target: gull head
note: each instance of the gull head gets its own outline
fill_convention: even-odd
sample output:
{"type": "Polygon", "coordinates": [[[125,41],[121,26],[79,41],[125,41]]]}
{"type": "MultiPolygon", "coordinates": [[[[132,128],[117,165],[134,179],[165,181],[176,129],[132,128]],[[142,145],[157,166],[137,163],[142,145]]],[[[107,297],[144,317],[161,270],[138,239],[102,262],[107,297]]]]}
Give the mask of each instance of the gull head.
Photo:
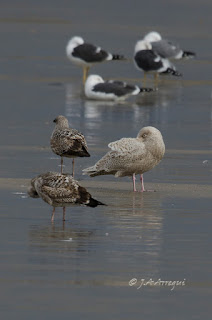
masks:
{"type": "Polygon", "coordinates": [[[86,81],[85,86],[93,87],[94,86],[99,83],[104,83],[104,81],[102,77],[98,75],[89,75],[86,81]]]}
{"type": "Polygon", "coordinates": [[[139,132],[137,136],[137,138],[142,139],[144,142],[149,140],[151,139],[155,139],[162,138],[161,132],[156,128],[151,126],[146,126],[148,127],[143,127],[139,132]]]}
{"type": "Polygon", "coordinates": [[[69,128],[69,124],[67,118],[61,115],[57,116],[53,121],[56,125],[56,126],[64,128],[69,128]]]}
{"type": "Polygon", "coordinates": [[[135,48],[135,52],[141,51],[144,50],[150,50],[152,49],[152,45],[150,44],[151,43],[145,40],[140,40],[136,43],[135,48]]]}
{"type": "Polygon", "coordinates": [[[71,45],[77,46],[83,44],[84,42],[83,38],[78,36],[76,36],[72,37],[69,41],[68,44],[73,44],[71,45]]]}
{"type": "Polygon", "coordinates": [[[75,47],[76,47],[83,44],[84,42],[83,38],[78,36],[75,36],[73,37],[69,40],[67,45],[66,48],[66,53],[68,57],[71,54],[75,47]]]}
{"type": "Polygon", "coordinates": [[[158,32],[152,31],[153,32],[149,32],[146,36],[145,34],[144,40],[148,41],[149,42],[153,42],[160,41],[162,38],[160,34],[158,32]]]}
{"type": "Polygon", "coordinates": [[[151,126],[146,126],[148,127],[143,127],[139,132],[137,136],[138,139],[142,141],[145,145],[145,146],[149,151],[149,152],[157,158],[163,159],[161,158],[164,156],[165,150],[165,146],[161,132],[156,128],[151,126]]]}

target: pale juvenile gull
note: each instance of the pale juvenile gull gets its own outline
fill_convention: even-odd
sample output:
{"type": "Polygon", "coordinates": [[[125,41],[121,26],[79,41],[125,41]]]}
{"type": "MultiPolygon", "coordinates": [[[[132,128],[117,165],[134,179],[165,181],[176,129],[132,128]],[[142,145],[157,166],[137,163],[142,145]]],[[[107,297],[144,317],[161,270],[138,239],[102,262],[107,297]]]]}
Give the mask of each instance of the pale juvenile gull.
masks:
{"type": "Polygon", "coordinates": [[[46,172],[48,173],[41,174],[37,176],[31,180],[31,187],[27,190],[30,197],[37,198],[41,198],[50,205],[53,206],[53,210],[52,214],[51,221],[54,221],[55,207],[63,207],[63,221],[65,221],[65,211],[66,207],[75,204],[81,205],[85,205],[91,207],[95,207],[99,205],[104,205],[104,204],[92,198],[91,194],[83,187],[80,186],[78,182],[72,176],[68,174],[62,174],[55,172],[46,172]]]}
{"type": "Polygon", "coordinates": [[[85,94],[87,98],[97,100],[118,101],[122,101],[132,95],[136,95],[142,92],[151,92],[156,90],[152,88],[141,88],[135,85],[129,84],[125,82],[112,80],[104,81],[102,77],[98,75],[90,75],[87,79],[85,83],[85,94]]]}
{"type": "Polygon", "coordinates": [[[162,38],[160,34],[157,32],[153,31],[144,36],[144,40],[150,42],[152,46],[152,50],[156,52],[157,54],[163,58],[173,59],[192,58],[196,55],[195,54],[194,52],[182,50],[179,45],[168,40],[162,38]]]}
{"type": "Polygon", "coordinates": [[[141,186],[141,192],[145,191],[143,181],[143,173],[148,171],[155,167],[159,163],[163,157],[165,152],[165,147],[163,139],[161,134],[159,130],[153,127],[149,126],[141,129],[138,134],[136,138],[123,138],[117,141],[109,143],[109,147],[111,150],[98,161],[94,166],[87,168],[83,170],[83,174],[86,174],[92,177],[100,175],[107,175],[111,174],[117,177],[132,176],[133,180],[133,191],[136,191],[135,182],[135,175],[140,174],[141,186]]]}
{"type": "Polygon", "coordinates": [[[66,47],[66,52],[67,56],[74,64],[82,67],[83,69],[83,84],[84,84],[87,78],[88,74],[88,72],[91,66],[97,63],[114,60],[123,60],[124,58],[122,55],[109,53],[101,48],[89,43],[84,42],[83,38],[78,36],[74,36],[74,37],[70,39],[66,47]]]}
{"type": "Polygon", "coordinates": [[[74,177],[74,158],[77,157],[90,157],[90,153],[89,155],[87,145],[84,135],[77,130],[75,129],[69,128],[69,124],[67,119],[64,116],[60,115],[53,121],[53,122],[57,123],[52,133],[50,142],[51,148],[53,152],[61,157],[61,172],[62,174],[63,166],[63,157],[73,158],[72,163],[72,174],[74,177]]]}
{"type": "Polygon", "coordinates": [[[134,60],[136,68],[144,71],[144,77],[146,76],[146,72],[150,72],[155,74],[155,79],[157,79],[158,74],[170,74],[176,76],[181,76],[181,74],[177,71],[176,70],[174,65],[167,59],[163,58],[156,53],[152,48],[152,47],[151,43],[145,40],[141,40],[136,43],[135,48],[134,60]]]}

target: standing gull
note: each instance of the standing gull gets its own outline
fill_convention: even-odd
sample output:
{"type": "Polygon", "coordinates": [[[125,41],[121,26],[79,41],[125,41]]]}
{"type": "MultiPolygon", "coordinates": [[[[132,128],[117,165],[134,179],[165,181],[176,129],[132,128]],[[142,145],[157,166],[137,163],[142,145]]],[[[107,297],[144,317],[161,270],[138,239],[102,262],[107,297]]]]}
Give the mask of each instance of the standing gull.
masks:
{"type": "Polygon", "coordinates": [[[72,38],[71,38],[68,43],[66,47],[66,52],[67,56],[73,63],[82,67],[83,69],[83,83],[84,85],[88,75],[88,72],[91,66],[97,63],[100,63],[105,61],[118,60],[122,60],[125,58],[121,55],[117,54],[112,54],[92,44],[84,42],[83,38],[76,36],[72,38]]]}
{"type": "Polygon", "coordinates": [[[68,121],[64,116],[60,115],[53,121],[53,122],[57,123],[52,133],[50,142],[52,151],[61,157],[61,172],[62,174],[63,166],[63,157],[66,157],[73,158],[72,163],[72,175],[74,178],[74,158],[77,157],[90,157],[90,154],[88,153],[86,140],[82,133],[74,129],[70,128],[69,127],[68,121]]]}
{"type": "Polygon", "coordinates": [[[132,95],[136,95],[140,93],[141,92],[151,92],[155,90],[151,88],[139,88],[138,86],[134,85],[128,84],[125,82],[112,80],[104,81],[103,78],[98,75],[90,75],[87,79],[85,83],[85,93],[86,97],[90,99],[101,100],[105,100],[122,101],[132,95]]]}
{"type": "Polygon", "coordinates": [[[159,130],[153,127],[149,126],[141,129],[138,134],[136,138],[123,138],[117,141],[109,143],[109,147],[111,150],[97,162],[94,166],[87,168],[83,170],[83,174],[87,174],[92,177],[100,175],[107,175],[111,174],[117,177],[132,176],[133,182],[133,191],[136,191],[135,182],[135,175],[140,174],[141,186],[141,192],[145,191],[144,187],[143,178],[143,173],[148,171],[155,167],[159,163],[163,157],[165,152],[165,147],[162,136],[159,130]]]}
{"type": "Polygon", "coordinates": [[[157,32],[153,31],[144,36],[144,40],[150,42],[152,46],[152,50],[156,52],[157,54],[163,58],[173,59],[192,58],[195,56],[195,53],[190,51],[185,51],[181,49],[179,45],[168,40],[162,38],[160,34],[157,32]]]}
{"type": "Polygon", "coordinates": [[[104,205],[104,204],[92,198],[85,188],[80,186],[78,182],[72,176],[68,174],[62,174],[55,172],[46,172],[48,173],[41,174],[37,176],[31,180],[31,187],[27,190],[30,197],[37,198],[41,198],[50,205],[53,206],[53,210],[51,219],[52,223],[54,221],[55,207],[63,207],[63,221],[65,221],[65,212],[66,206],[69,206],[73,204],[86,205],[86,206],[95,207],[99,205],[104,205]]]}
{"type": "Polygon", "coordinates": [[[144,80],[146,76],[146,72],[150,72],[155,74],[155,80],[157,80],[158,74],[170,74],[176,76],[181,76],[181,74],[177,71],[176,70],[173,64],[167,59],[160,57],[152,48],[152,47],[151,43],[145,40],[141,40],[136,43],[135,47],[135,51],[134,60],[136,67],[140,70],[142,69],[144,72],[144,80]]]}

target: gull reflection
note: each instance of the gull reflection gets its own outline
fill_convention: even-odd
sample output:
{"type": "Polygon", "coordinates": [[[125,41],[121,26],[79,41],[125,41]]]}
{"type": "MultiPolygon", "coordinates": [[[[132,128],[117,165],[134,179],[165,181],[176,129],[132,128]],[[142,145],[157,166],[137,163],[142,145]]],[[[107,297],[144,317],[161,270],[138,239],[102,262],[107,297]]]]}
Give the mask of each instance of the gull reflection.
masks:
{"type": "Polygon", "coordinates": [[[51,252],[54,247],[56,251],[60,249],[60,252],[71,251],[88,251],[89,239],[93,236],[94,232],[93,230],[82,230],[79,228],[74,228],[63,223],[59,225],[52,224],[47,226],[35,225],[31,225],[29,233],[29,244],[30,248],[35,248],[39,247],[51,252]]]}
{"type": "Polygon", "coordinates": [[[166,83],[162,79],[158,91],[146,94],[139,94],[135,100],[133,96],[129,101],[124,101],[120,103],[109,101],[98,101],[86,99],[82,87],[80,87],[75,83],[70,83],[66,85],[66,106],[65,115],[77,124],[77,128],[81,127],[87,131],[90,136],[92,130],[99,130],[104,122],[111,121],[110,126],[117,122],[120,123],[125,121],[135,128],[137,130],[138,126],[155,123],[156,124],[166,123],[168,121],[167,117],[168,117],[167,109],[173,101],[177,104],[180,104],[182,100],[182,85],[177,82],[170,82],[166,83]]]}
{"type": "Polygon", "coordinates": [[[86,138],[88,145],[97,147],[105,145],[106,146],[109,142],[117,140],[123,137],[135,136],[139,128],[147,125],[154,126],[161,130],[166,126],[173,112],[173,104],[174,102],[174,107],[182,103],[182,82],[169,81],[161,79],[158,91],[146,94],[140,94],[136,99],[132,97],[127,101],[120,103],[109,101],[101,101],[89,100],[85,97],[82,86],[77,83],[67,83],[66,88],[65,115],[69,120],[71,127],[75,128],[83,133],[86,138]]]}
{"type": "MultiPolygon", "coordinates": [[[[127,191],[128,192],[119,192],[112,190],[111,192],[116,199],[115,206],[111,208],[110,217],[112,221],[113,225],[112,229],[115,230],[112,240],[113,240],[113,251],[117,253],[113,260],[121,260],[123,255],[126,255],[126,259],[131,259],[131,271],[137,270],[136,276],[146,277],[147,276],[152,277],[156,275],[160,276],[160,266],[163,242],[163,224],[164,218],[162,212],[158,208],[162,207],[160,194],[158,192],[146,193],[141,194],[140,192],[135,193],[127,191]]],[[[112,233],[110,230],[110,237],[112,237],[112,233]]]]}

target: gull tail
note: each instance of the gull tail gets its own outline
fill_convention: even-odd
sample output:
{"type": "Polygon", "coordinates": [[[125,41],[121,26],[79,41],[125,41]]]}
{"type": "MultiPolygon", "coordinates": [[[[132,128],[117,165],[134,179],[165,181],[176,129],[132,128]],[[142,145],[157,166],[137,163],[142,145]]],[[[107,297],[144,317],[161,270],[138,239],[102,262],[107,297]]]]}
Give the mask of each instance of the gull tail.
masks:
{"type": "Polygon", "coordinates": [[[89,203],[87,204],[86,205],[90,207],[94,207],[93,208],[98,206],[99,205],[107,205],[91,197],[89,203]]]}
{"type": "Polygon", "coordinates": [[[97,171],[95,166],[91,166],[93,167],[86,168],[82,170],[84,176],[85,175],[89,175],[91,177],[97,176],[98,175],[98,171],[97,171]]]}
{"type": "Polygon", "coordinates": [[[126,60],[126,59],[123,55],[117,54],[112,54],[112,60],[126,60]]]}
{"type": "Polygon", "coordinates": [[[162,74],[170,74],[174,76],[181,76],[183,75],[179,72],[171,68],[167,68],[166,71],[159,73],[162,74]]]}
{"type": "Polygon", "coordinates": [[[153,92],[157,90],[157,88],[145,88],[141,87],[139,88],[140,92],[153,92]]]}
{"type": "Polygon", "coordinates": [[[83,147],[83,151],[79,154],[79,157],[90,157],[90,155],[88,151],[84,148],[83,147]]]}
{"type": "Polygon", "coordinates": [[[189,51],[183,51],[183,53],[182,57],[185,58],[193,58],[197,55],[193,52],[189,51]]]}

